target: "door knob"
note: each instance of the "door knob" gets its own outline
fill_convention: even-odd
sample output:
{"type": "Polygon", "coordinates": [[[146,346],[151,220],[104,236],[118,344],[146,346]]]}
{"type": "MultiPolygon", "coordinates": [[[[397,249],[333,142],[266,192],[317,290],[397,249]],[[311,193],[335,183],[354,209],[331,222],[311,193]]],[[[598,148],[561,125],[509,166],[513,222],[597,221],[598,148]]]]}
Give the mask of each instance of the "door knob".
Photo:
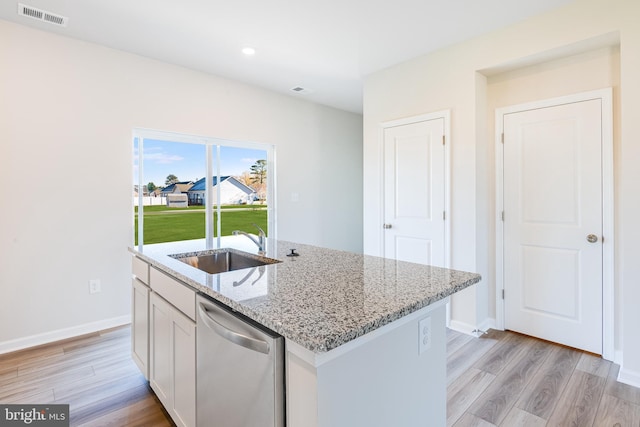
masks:
{"type": "Polygon", "coordinates": [[[593,234],[589,234],[587,237],[587,241],[590,243],[596,243],[598,241],[598,237],[597,236],[593,234]]]}
{"type": "Polygon", "coordinates": [[[390,224],[383,224],[383,228],[386,229],[391,229],[392,227],[392,225],[390,224]]]}

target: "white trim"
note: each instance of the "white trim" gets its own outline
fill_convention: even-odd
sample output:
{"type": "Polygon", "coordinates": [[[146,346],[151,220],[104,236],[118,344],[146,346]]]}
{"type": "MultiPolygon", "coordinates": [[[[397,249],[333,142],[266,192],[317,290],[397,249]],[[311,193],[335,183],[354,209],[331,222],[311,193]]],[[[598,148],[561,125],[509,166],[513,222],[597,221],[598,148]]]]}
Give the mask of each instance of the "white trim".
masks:
{"type": "Polygon", "coordinates": [[[448,327],[450,329],[464,334],[469,335],[476,337],[479,336],[473,331],[477,329],[474,325],[468,324],[468,323],[450,319],[448,327]]]}
{"type": "Polygon", "coordinates": [[[640,388],[640,373],[626,370],[621,368],[618,375],[617,380],[619,382],[630,385],[637,388],[640,388]]]}
{"type": "Polygon", "coordinates": [[[62,340],[100,331],[124,325],[131,323],[131,314],[122,316],[93,322],[85,324],[30,336],[7,341],[0,343],[0,354],[8,353],[19,350],[62,340]]]}
{"type": "Polygon", "coordinates": [[[444,130],[445,142],[444,146],[445,176],[445,187],[444,204],[446,213],[445,220],[445,261],[444,268],[451,268],[451,222],[452,214],[450,193],[451,189],[451,169],[450,165],[451,153],[451,131],[450,110],[446,110],[438,113],[444,118],[444,130]]]}
{"type": "Polygon", "coordinates": [[[615,245],[614,234],[614,184],[612,88],[603,89],[580,93],[496,109],[495,117],[496,166],[496,329],[504,330],[505,325],[504,316],[504,302],[501,296],[504,285],[504,231],[501,216],[504,206],[504,171],[503,148],[501,141],[501,135],[503,131],[503,119],[506,114],[596,99],[601,100],[602,134],[602,169],[603,248],[603,282],[602,286],[603,294],[603,318],[602,357],[607,360],[612,360],[616,357],[614,344],[615,326],[614,249],[615,245]]]}
{"type": "Polygon", "coordinates": [[[504,207],[504,164],[503,147],[501,141],[503,130],[504,113],[501,109],[497,109],[495,113],[495,141],[496,147],[495,154],[496,199],[496,205],[495,216],[496,241],[495,243],[496,249],[495,288],[495,308],[496,323],[495,328],[498,330],[504,330],[504,305],[502,297],[504,290],[504,279],[503,275],[504,269],[504,223],[502,218],[504,207]]]}
{"type": "MultiPolygon", "coordinates": [[[[378,175],[378,186],[380,194],[379,217],[380,220],[377,226],[378,230],[375,234],[378,238],[377,246],[375,255],[380,257],[384,256],[384,230],[382,230],[382,224],[385,218],[385,181],[384,177],[385,173],[385,167],[384,163],[385,159],[384,134],[387,127],[384,122],[379,125],[378,146],[378,171],[380,172],[378,175]]],[[[366,235],[367,230],[364,230],[366,235]]]]}
{"type": "Polygon", "coordinates": [[[184,133],[136,127],[133,129],[134,135],[142,138],[172,142],[182,142],[196,144],[222,145],[253,149],[264,150],[266,146],[274,147],[273,145],[264,143],[249,141],[242,141],[226,139],[208,136],[196,135],[184,133]]]}
{"type": "MultiPolygon", "coordinates": [[[[213,237],[216,233],[214,231],[213,216],[213,210],[207,206],[212,200],[212,185],[209,185],[209,177],[214,177],[213,161],[212,163],[213,155],[213,148],[214,146],[207,144],[205,148],[205,152],[206,160],[205,165],[206,169],[205,174],[205,195],[204,199],[205,207],[205,249],[214,249],[213,237]]],[[[221,184],[218,178],[216,178],[216,183],[221,184]]],[[[215,146],[217,149],[219,152],[219,146],[215,146]]],[[[220,214],[218,212],[218,218],[220,218],[220,214]]],[[[218,196],[217,200],[219,201],[220,197],[218,196]]],[[[219,158],[218,154],[216,157],[219,158]]]]}
{"type": "Polygon", "coordinates": [[[495,329],[496,321],[494,318],[487,318],[476,327],[480,331],[485,332],[490,329],[495,329]]]}
{"type": "MultiPolygon", "coordinates": [[[[444,135],[445,139],[444,150],[444,207],[446,212],[445,221],[444,263],[443,267],[450,268],[451,250],[450,240],[451,236],[451,219],[452,215],[451,211],[450,190],[451,186],[450,177],[451,127],[450,120],[450,110],[442,110],[440,111],[379,123],[379,168],[381,180],[380,183],[380,199],[382,202],[380,206],[380,218],[384,219],[385,194],[384,193],[384,131],[389,128],[432,120],[443,119],[444,123],[444,135]]],[[[384,231],[381,223],[378,234],[378,255],[384,256],[384,231]]]]}
{"type": "MultiPolygon", "coordinates": [[[[138,224],[138,249],[141,250],[143,245],[144,237],[144,205],[143,201],[144,191],[142,187],[144,176],[144,163],[140,154],[144,152],[144,138],[136,137],[134,132],[134,141],[137,141],[137,150],[138,176],[138,210],[137,214],[138,224]]],[[[135,207],[133,207],[131,211],[135,211],[135,207]]]]}
{"type": "MultiPolygon", "coordinates": [[[[215,205],[217,215],[216,226],[216,233],[218,237],[217,242],[217,247],[220,247],[220,240],[222,236],[222,228],[221,195],[221,172],[220,174],[221,166],[221,148],[220,144],[215,146],[216,151],[215,160],[215,175],[212,174],[212,177],[215,176],[217,185],[215,187],[216,198],[217,202],[215,205]]],[[[212,204],[213,198],[212,187],[209,192],[210,199],[208,199],[206,209],[208,210],[212,210],[214,208],[209,206],[210,202],[212,204]]],[[[208,158],[207,160],[208,164],[213,162],[213,158],[208,158]]]]}
{"type": "Polygon", "coordinates": [[[495,325],[496,323],[495,319],[491,318],[486,318],[485,320],[476,326],[463,322],[455,320],[449,320],[448,328],[458,332],[476,337],[483,335],[487,330],[492,329],[496,329],[495,325]]]}
{"type": "Polygon", "coordinates": [[[615,320],[615,210],[614,160],[613,137],[613,102],[612,87],[598,91],[601,95],[602,133],[602,166],[603,240],[603,287],[602,291],[603,305],[603,359],[610,360],[615,360],[615,345],[614,340],[615,320]]]}
{"type": "Polygon", "coordinates": [[[276,179],[276,153],[275,146],[271,146],[271,150],[267,150],[267,187],[268,189],[266,197],[267,207],[268,236],[275,240],[277,236],[277,203],[276,190],[277,186],[276,179]]]}

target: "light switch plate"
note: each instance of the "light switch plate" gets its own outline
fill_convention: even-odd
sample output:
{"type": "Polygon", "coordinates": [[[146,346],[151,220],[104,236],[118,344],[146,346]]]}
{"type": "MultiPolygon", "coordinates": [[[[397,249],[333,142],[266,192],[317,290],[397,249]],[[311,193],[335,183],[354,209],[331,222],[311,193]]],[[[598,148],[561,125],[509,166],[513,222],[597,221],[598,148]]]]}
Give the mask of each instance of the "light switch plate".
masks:
{"type": "Polygon", "coordinates": [[[101,292],[101,284],[99,279],[92,279],[90,280],[89,281],[89,292],[92,294],[101,292]]]}

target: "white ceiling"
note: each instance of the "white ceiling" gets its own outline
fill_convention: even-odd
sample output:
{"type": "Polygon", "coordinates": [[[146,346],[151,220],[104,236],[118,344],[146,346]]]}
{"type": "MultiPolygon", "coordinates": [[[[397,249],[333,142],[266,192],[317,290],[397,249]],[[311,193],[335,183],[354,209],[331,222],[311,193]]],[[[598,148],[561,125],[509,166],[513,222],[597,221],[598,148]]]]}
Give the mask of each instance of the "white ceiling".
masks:
{"type": "Polygon", "coordinates": [[[232,1],[210,0],[22,0],[24,4],[69,17],[67,28],[17,15],[18,1],[0,0],[0,18],[221,76],[230,78],[344,110],[362,112],[362,78],[368,74],[429,52],[479,35],[569,3],[574,0],[236,0],[232,1]],[[242,54],[241,49],[246,46],[254,47],[257,52],[252,58],[242,54]],[[299,94],[291,91],[297,85],[308,90],[299,94]]]}

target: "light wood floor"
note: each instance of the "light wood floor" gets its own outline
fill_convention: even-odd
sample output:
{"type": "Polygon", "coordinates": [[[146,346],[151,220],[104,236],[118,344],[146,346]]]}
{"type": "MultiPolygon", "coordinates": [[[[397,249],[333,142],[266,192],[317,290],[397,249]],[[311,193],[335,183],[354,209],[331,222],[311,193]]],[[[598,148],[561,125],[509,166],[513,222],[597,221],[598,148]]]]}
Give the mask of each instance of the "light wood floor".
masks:
{"type": "Polygon", "coordinates": [[[456,427],[471,426],[485,427],[492,426],[513,426],[640,427],[640,389],[616,382],[619,366],[593,355],[511,332],[492,331],[478,339],[448,330],[448,353],[447,368],[448,390],[447,425],[456,427]]]}
{"type": "MultiPolygon", "coordinates": [[[[640,389],[615,382],[619,367],[596,356],[510,332],[491,331],[479,339],[448,330],[447,334],[448,426],[512,426],[640,427],[640,389]]],[[[0,356],[0,403],[69,403],[72,426],[173,426],[171,421],[130,357],[130,329],[126,327],[107,331],[0,356]]]]}
{"type": "Polygon", "coordinates": [[[70,404],[70,425],[75,426],[174,426],[131,358],[129,327],[123,327],[12,353],[0,355],[0,403],[13,403],[36,404],[59,403],[70,404]]]}

